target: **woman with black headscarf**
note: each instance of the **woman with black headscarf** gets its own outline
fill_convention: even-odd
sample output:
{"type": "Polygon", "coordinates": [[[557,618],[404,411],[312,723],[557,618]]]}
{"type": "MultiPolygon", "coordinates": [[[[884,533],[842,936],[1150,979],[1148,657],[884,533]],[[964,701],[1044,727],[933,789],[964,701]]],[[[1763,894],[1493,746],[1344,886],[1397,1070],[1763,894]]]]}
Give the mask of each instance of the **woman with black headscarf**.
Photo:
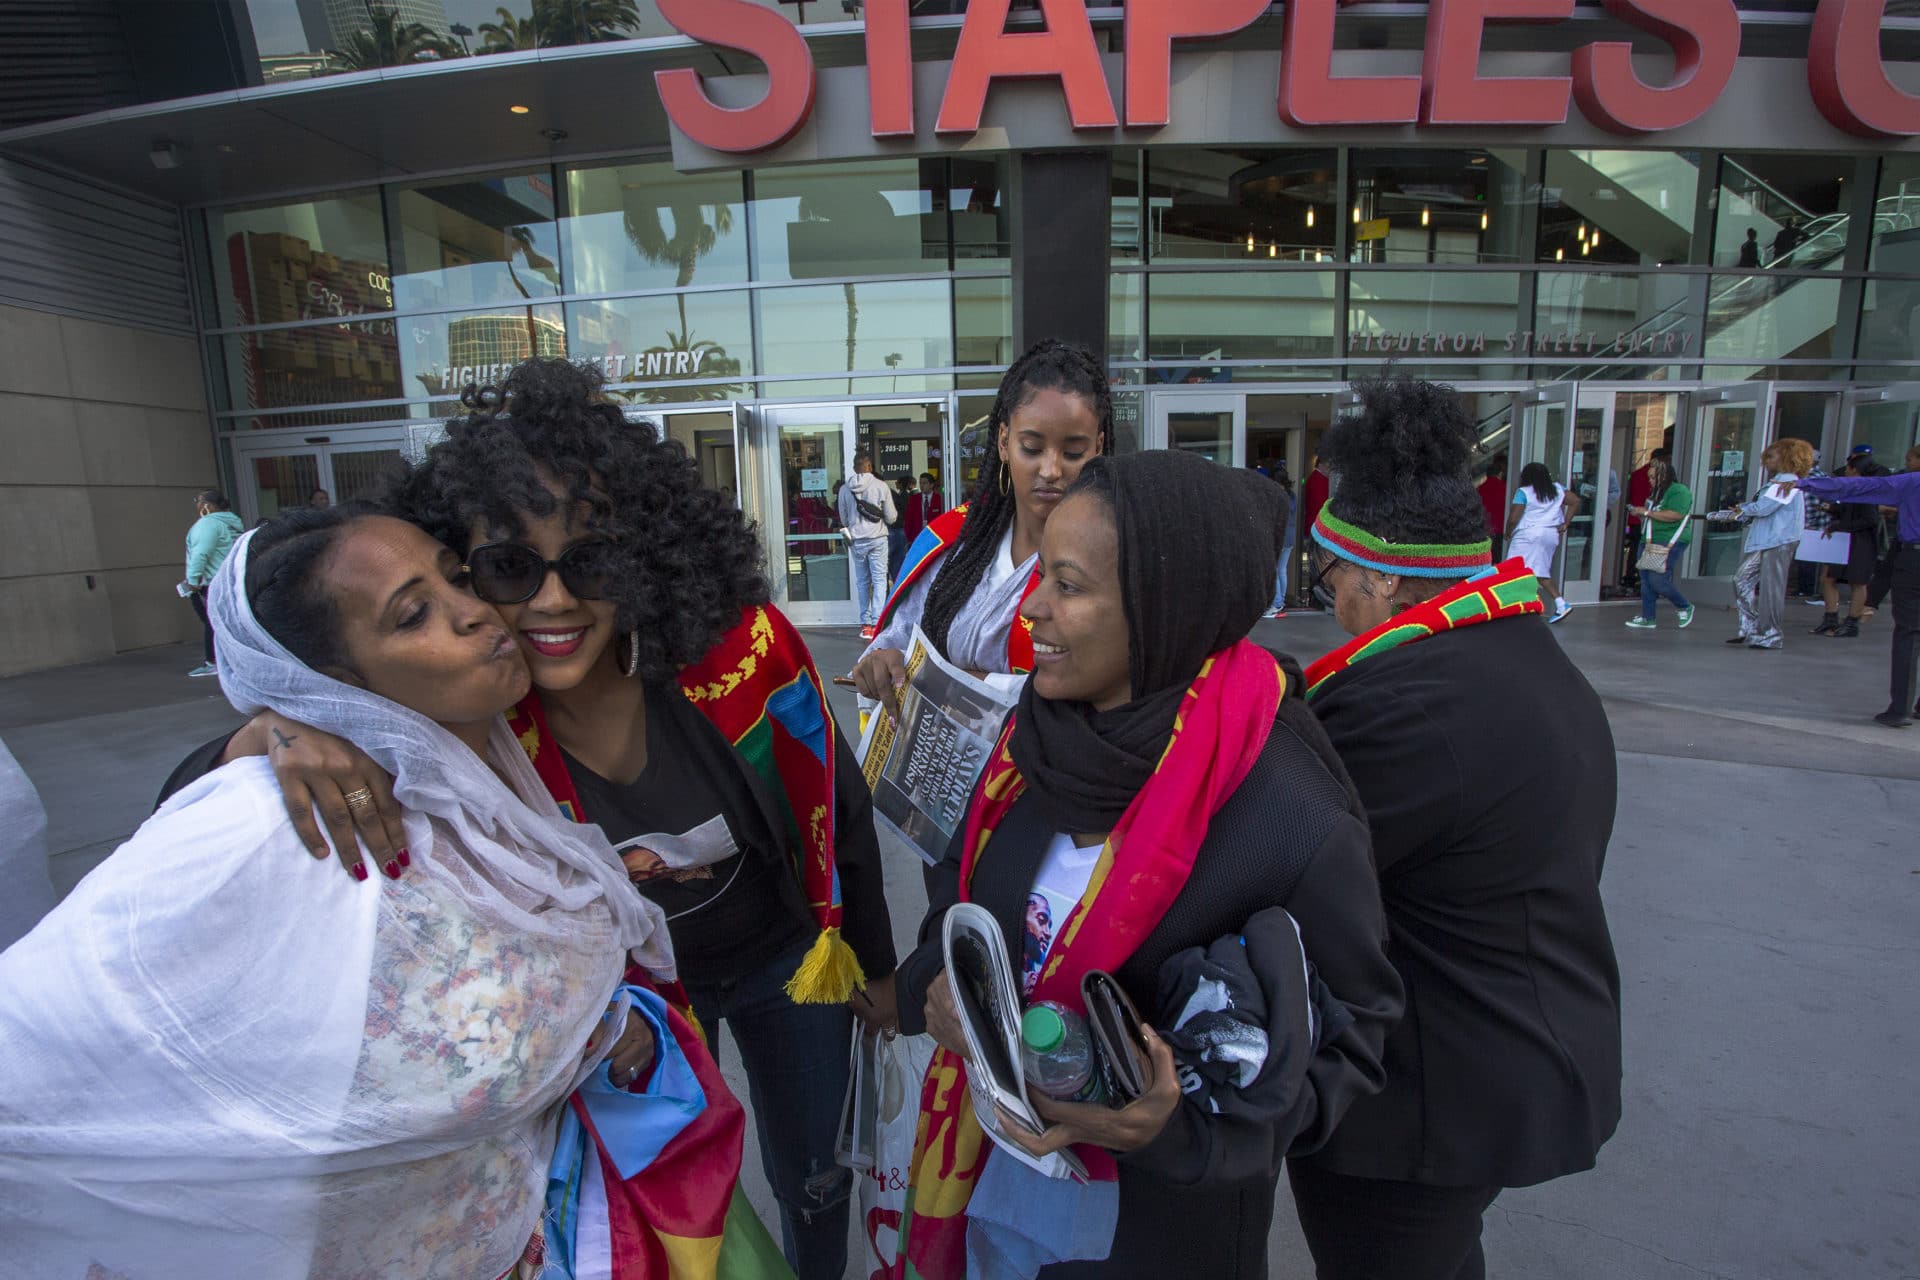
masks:
{"type": "Polygon", "coordinates": [[[1387,1039],[1387,1088],[1357,1102],[1320,1152],[1288,1163],[1296,1207],[1321,1280],[1480,1280],[1482,1215],[1500,1191],[1589,1168],[1620,1117],[1619,979],[1598,884],[1616,808],[1615,746],[1598,696],[1548,632],[1534,576],[1521,558],[1491,566],[1484,513],[1468,473],[1477,429],[1452,389],[1420,381],[1363,383],[1359,412],[1330,428],[1321,446],[1335,486],[1313,526],[1316,589],[1354,639],[1307,668],[1307,695],[1364,799],[1391,937],[1390,955],[1406,986],[1406,1014],[1387,1039]]]}
{"type": "Polygon", "coordinates": [[[1022,1273],[1047,1260],[1042,1276],[1262,1276],[1280,1158],[1321,1143],[1352,1099],[1381,1087],[1378,1054],[1401,997],[1389,963],[1363,814],[1341,767],[1300,695],[1299,674],[1245,638],[1270,602],[1282,491],[1262,477],[1174,452],[1094,459],[1047,524],[1040,546],[1040,582],[1021,609],[1033,628],[1035,671],[975,793],[962,834],[928,875],[930,905],[918,949],[898,971],[902,1028],[940,1041],[924,1095],[903,1251],[922,1277],[1022,1273]],[[1113,973],[1149,1023],[1150,1088],[1122,1108],[1034,1100],[1049,1130],[1021,1144],[1037,1154],[1072,1145],[1094,1179],[1086,1188],[1047,1182],[987,1143],[972,1112],[940,947],[943,916],[955,902],[977,902],[999,922],[1011,955],[1022,955],[1030,896],[1045,896],[1053,929],[1024,997],[1081,1008],[1080,979],[1092,967],[1113,973]],[[1261,1051],[1223,1082],[1188,1019],[1199,1009],[1251,1018],[1261,1051]],[[1011,1217],[1033,1230],[1024,1252],[980,1257],[986,1219],[1003,1228],[1011,1217]],[[1244,979],[1230,1006],[1202,992],[1230,970],[1244,979]]]}

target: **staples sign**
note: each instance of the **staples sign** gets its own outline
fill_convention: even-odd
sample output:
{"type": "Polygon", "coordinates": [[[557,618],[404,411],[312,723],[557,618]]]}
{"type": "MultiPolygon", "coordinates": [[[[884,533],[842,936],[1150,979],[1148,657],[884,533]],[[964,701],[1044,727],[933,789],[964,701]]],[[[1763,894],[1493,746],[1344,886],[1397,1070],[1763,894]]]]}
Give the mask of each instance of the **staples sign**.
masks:
{"type": "MultiPolygon", "coordinates": [[[[1340,6],[1366,0],[1290,0],[1286,7],[1276,114],[1294,127],[1379,125],[1548,126],[1565,123],[1573,105],[1593,124],[1620,134],[1646,134],[1683,126],[1702,116],[1727,88],[1739,54],[1740,16],[1735,0],[1601,0],[1612,17],[1667,44],[1675,66],[1666,84],[1640,80],[1626,41],[1595,41],[1571,53],[1565,75],[1490,78],[1477,71],[1483,35],[1489,22],[1551,23],[1572,18],[1576,0],[1431,0],[1420,75],[1337,76],[1332,73],[1335,16],[1340,6]]],[[[1041,79],[1058,83],[1075,129],[1152,128],[1169,124],[1170,62],[1174,42],[1228,36],[1267,12],[1269,0],[1127,0],[1125,18],[1124,112],[1115,106],[1083,0],[1040,0],[1045,29],[1005,30],[1011,0],[973,0],[967,7],[934,130],[941,135],[967,135],[979,128],[988,92],[998,78],[1041,79]]],[[[713,150],[743,154],[777,146],[802,126],[813,108],[816,71],[805,37],[786,17],[748,0],[658,0],[659,12],[691,39],[749,54],[767,65],[770,86],[759,102],[739,109],[720,107],[707,96],[699,73],[684,67],[655,73],[658,92],[673,123],[690,139],[713,150]]],[[[1880,28],[1888,0],[1820,0],[1808,44],[1808,81],[1814,105],[1836,127],[1866,137],[1920,135],[1920,98],[1891,83],[1880,55],[1880,28]]],[[[871,131],[876,138],[915,134],[908,0],[864,0],[871,131]]]]}

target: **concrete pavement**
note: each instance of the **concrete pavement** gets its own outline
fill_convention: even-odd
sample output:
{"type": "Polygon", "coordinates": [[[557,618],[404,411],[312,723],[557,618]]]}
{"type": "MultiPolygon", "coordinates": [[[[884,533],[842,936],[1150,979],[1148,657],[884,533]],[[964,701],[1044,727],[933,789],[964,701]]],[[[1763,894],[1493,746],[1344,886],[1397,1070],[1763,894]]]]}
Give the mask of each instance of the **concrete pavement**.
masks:
{"type": "MultiPolygon", "coordinates": [[[[1625,606],[1580,608],[1555,633],[1605,698],[1620,754],[1620,804],[1604,885],[1623,974],[1627,1066],[1625,1119],[1592,1173],[1504,1194],[1486,1219],[1489,1275],[1547,1280],[1679,1280],[1683,1277],[1920,1277],[1920,1109],[1913,1086],[1920,1011],[1914,930],[1920,900],[1920,726],[1892,732],[1867,719],[1885,706],[1889,620],[1882,614],[1856,642],[1790,634],[1784,651],[1763,654],[1721,645],[1731,615],[1704,609],[1691,630],[1625,631],[1625,606]]],[[[185,645],[0,682],[0,733],[40,789],[49,809],[56,887],[66,890],[142,821],[167,773],[187,749],[238,722],[213,681],[185,678],[198,653],[185,645]]],[[[896,935],[904,949],[925,906],[915,855],[891,843],[884,850],[896,935]]],[[[1308,660],[1344,639],[1329,618],[1298,614],[1261,625],[1255,638],[1308,660]]],[[[1276,1277],[1311,1275],[1283,1187],[1270,1252],[1276,1277]]],[[[861,648],[848,630],[809,631],[823,674],[845,671],[861,648]]],[[[771,1225],[773,1204],[750,1155],[747,1190],[771,1225]]],[[[834,690],[835,712],[851,732],[851,695],[834,690]]],[[[1793,604],[1788,619],[1812,627],[1818,611],[1793,604]]]]}

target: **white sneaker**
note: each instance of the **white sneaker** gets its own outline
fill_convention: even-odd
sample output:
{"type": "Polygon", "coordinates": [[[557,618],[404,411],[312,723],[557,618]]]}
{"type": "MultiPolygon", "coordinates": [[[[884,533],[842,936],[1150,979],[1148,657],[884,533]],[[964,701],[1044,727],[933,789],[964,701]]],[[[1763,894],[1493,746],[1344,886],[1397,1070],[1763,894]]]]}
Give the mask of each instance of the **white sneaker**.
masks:
{"type": "Polygon", "coordinates": [[[213,663],[204,663],[188,672],[189,677],[203,677],[218,676],[218,667],[213,663]]]}

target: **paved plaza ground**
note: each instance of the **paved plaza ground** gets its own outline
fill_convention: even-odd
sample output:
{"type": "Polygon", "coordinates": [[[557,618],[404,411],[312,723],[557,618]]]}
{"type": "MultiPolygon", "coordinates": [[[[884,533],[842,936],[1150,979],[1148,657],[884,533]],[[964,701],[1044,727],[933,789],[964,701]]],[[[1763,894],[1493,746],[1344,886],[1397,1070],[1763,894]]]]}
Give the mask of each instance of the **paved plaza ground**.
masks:
{"type": "MultiPolygon", "coordinates": [[[[1502,1280],[1680,1280],[1685,1277],[1920,1279],[1920,982],[1920,726],[1890,732],[1867,719],[1885,706],[1889,620],[1883,613],[1856,642],[1790,634],[1785,650],[1768,654],[1723,646],[1731,615],[1704,608],[1692,630],[1625,631],[1626,607],[1581,608],[1555,632],[1606,700],[1620,756],[1620,804],[1604,884],[1623,976],[1626,1049],[1625,1119],[1592,1173],[1502,1195],[1487,1217],[1489,1274],[1502,1280]]],[[[213,681],[185,678],[198,650],[180,646],[0,681],[0,734],[37,784],[49,810],[56,886],[65,891],[143,820],[163,779],[187,749],[238,722],[213,681]]],[[[1256,639],[1309,660],[1343,639],[1329,618],[1299,614],[1260,625],[1256,639]]],[[[905,948],[925,904],[915,856],[889,843],[886,868],[897,937],[905,948]]],[[[1270,1248],[1275,1277],[1312,1275],[1283,1186],[1270,1248]]],[[[808,632],[824,674],[846,671],[861,647],[846,629],[808,632]]],[[[747,1187],[771,1226],[772,1205],[750,1152],[747,1187]]],[[[836,712],[851,733],[851,695],[835,690],[836,712]]],[[[1812,627],[1819,613],[1794,603],[1788,620],[1812,627]]]]}

